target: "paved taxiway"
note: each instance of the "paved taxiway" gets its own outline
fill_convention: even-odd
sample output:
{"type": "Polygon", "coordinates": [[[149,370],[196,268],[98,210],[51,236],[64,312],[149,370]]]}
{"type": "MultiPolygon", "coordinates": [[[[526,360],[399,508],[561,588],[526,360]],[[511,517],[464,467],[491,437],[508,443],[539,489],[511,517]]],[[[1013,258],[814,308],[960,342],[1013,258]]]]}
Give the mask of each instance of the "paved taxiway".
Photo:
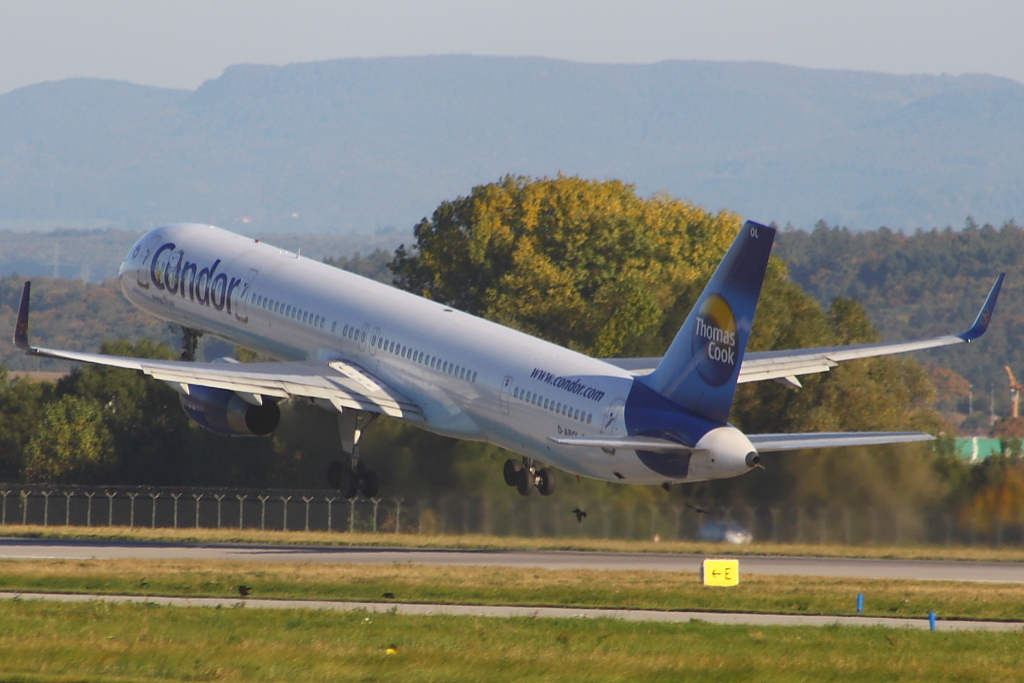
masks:
{"type": "MultiPolygon", "coordinates": [[[[229,544],[190,544],[154,542],[17,539],[0,539],[0,558],[99,559],[133,558],[138,559],[194,559],[272,562],[386,564],[404,563],[459,566],[492,566],[555,569],[605,569],[697,572],[703,556],[646,553],[642,554],[556,551],[452,550],[391,548],[233,545],[229,544]]],[[[911,579],[1024,583],[1024,563],[792,557],[774,556],[732,556],[739,557],[741,572],[757,574],[888,579],[911,579]]],[[[716,557],[730,557],[727,546],[716,557]]]]}
{"type": "MultiPolygon", "coordinates": [[[[457,605],[381,602],[371,603],[336,601],[259,599],[186,598],[154,596],[30,593],[0,592],[0,599],[31,600],[70,603],[93,602],[148,604],[184,607],[220,607],[262,609],[304,609],[334,611],[364,611],[370,613],[392,612],[415,615],[450,615],[507,618],[512,617],[545,618],[599,618],[646,622],[685,623],[695,620],[719,624],[739,624],[763,626],[826,626],[836,624],[846,626],[879,626],[895,628],[929,629],[928,619],[877,617],[698,612],[694,611],[621,610],[609,609],[467,605],[457,605]]],[[[977,630],[988,631],[1015,631],[1024,629],[1024,622],[937,620],[936,629],[943,631],[977,630]]]]}

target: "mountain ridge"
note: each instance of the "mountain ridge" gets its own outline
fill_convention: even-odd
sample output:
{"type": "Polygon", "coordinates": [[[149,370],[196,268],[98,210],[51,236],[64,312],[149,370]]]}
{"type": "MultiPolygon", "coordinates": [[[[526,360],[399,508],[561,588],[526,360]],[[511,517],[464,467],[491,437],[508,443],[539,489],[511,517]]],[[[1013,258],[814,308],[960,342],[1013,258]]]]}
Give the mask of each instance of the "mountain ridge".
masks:
{"type": "Polygon", "coordinates": [[[756,219],[809,228],[819,219],[864,230],[886,225],[897,230],[961,224],[967,215],[995,224],[1024,214],[1024,162],[1013,153],[1024,145],[1024,84],[988,75],[897,75],[792,67],[768,63],[672,61],[646,65],[588,64],[541,58],[442,56],[334,60],[281,66],[235,65],[191,92],[94,79],[76,79],[36,84],[0,96],[0,184],[0,229],[21,223],[91,221],[136,231],[179,219],[213,223],[242,232],[370,231],[385,226],[406,230],[441,203],[509,173],[537,176],[576,175],[633,182],[643,195],[662,190],[713,210],[725,208],[756,219]]]}

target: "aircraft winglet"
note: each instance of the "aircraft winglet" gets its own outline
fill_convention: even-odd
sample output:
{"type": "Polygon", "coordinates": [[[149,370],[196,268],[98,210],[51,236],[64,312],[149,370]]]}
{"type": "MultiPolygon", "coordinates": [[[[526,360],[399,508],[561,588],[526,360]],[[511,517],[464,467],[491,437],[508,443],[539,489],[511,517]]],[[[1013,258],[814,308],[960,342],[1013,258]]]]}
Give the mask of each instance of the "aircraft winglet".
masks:
{"type": "Polygon", "coordinates": [[[14,345],[21,349],[27,350],[31,348],[28,339],[29,306],[30,292],[30,281],[26,281],[24,287],[16,324],[13,340],[14,345]]]}
{"type": "Polygon", "coordinates": [[[1005,273],[1001,273],[997,278],[990,291],[974,323],[968,330],[957,336],[967,342],[970,342],[980,337],[987,329],[992,316],[1005,275],[1005,273]]]}

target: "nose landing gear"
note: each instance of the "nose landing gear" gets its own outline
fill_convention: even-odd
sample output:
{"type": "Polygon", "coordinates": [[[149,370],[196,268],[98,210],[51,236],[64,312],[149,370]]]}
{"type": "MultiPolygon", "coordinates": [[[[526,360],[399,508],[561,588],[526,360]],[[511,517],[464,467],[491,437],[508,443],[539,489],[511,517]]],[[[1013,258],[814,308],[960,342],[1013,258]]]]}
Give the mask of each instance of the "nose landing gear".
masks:
{"type": "Polygon", "coordinates": [[[530,494],[535,487],[542,496],[552,495],[554,488],[554,474],[549,468],[538,468],[533,460],[529,458],[523,458],[522,462],[510,459],[506,461],[503,470],[504,481],[508,486],[516,488],[521,495],[526,496],[530,494]]]}

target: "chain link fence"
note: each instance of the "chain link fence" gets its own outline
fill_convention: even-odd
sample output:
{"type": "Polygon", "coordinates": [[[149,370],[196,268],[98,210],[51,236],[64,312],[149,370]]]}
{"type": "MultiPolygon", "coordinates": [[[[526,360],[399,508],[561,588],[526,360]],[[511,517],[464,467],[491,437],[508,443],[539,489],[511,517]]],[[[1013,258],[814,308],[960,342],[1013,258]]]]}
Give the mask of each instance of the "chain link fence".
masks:
{"type": "Polygon", "coordinates": [[[1024,519],[1012,524],[996,521],[982,527],[943,510],[916,514],[880,509],[723,507],[699,510],[682,502],[643,505],[603,499],[571,503],[555,498],[448,496],[436,498],[387,498],[346,500],[331,490],[268,490],[205,488],[56,486],[0,484],[0,525],[240,529],[431,534],[481,534],[505,536],[669,540],[717,540],[709,527],[745,529],[756,542],[864,545],[917,544],[1024,545],[1024,519]]]}

